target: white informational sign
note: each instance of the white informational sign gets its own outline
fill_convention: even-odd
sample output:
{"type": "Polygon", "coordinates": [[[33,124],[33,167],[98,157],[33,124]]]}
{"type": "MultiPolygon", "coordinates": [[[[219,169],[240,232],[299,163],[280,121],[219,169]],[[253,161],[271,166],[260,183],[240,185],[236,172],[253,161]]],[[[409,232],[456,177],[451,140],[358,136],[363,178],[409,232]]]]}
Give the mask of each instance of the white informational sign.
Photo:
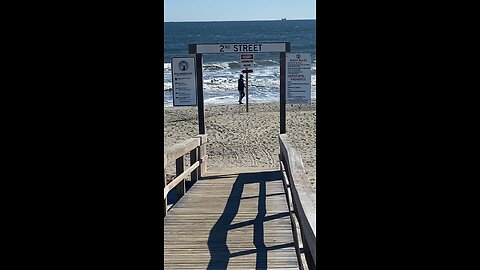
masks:
{"type": "Polygon", "coordinates": [[[173,101],[173,106],[197,106],[197,98],[196,75],[196,68],[195,57],[171,57],[172,77],[173,101]]]}
{"type": "Polygon", "coordinates": [[[245,67],[249,67],[253,65],[254,59],[254,58],[253,54],[242,54],[240,58],[240,64],[245,67]]]}
{"type": "Polygon", "coordinates": [[[303,53],[286,53],[286,102],[291,104],[296,103],[311,103],[311,54],[303,53]]]}
{"type": "Polygon", "coordinates": [[[196,44],[196,53],[202,54],[209,53],[245,53],[264,52],[262,53],[271,52],[286,52],[286,43],[226,43],[224,44],[196,44]]]}

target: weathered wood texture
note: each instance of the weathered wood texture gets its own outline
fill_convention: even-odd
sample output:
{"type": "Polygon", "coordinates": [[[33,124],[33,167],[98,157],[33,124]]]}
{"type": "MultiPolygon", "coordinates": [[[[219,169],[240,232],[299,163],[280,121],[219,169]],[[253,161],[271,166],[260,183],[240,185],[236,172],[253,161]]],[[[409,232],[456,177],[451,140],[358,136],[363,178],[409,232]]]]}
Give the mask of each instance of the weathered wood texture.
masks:
{"type": "Polygon", "coordinates": [[[173,162],[174,161],[180,157],[183,156],[200,145],[201,138],[196,137],[195,138],[191,138],[184,141],[171,146],[169,146],[165,147],[164,152],[164,167],[167,167],[169,163],[173,162]]]}
{"type": "Polygon", "coordinates": [[[183,196],[186,191],[186,178],[190,175],[192,182],[196,182],[199,177],[206,172],[206,162],[207,158],[206,151],[207,134],[202,134],[195,137],[165,148],[164,153],[164,177],[163,181],[164,193],[164,216],[168,212],[167,197],[169,192],[176,187],[179,196],[183,196]],[[176,168],[176,178],[171,181],[167,184],[165,171],[167,166],[175,160],[176,168]],[[190,154],[190,166],[185,169],[185,155],[190,154]]]}
{"type": "Polygon", "coordinates": [[[280,134],[285,134],[286,132],[286,53],[280,53],[280,134]]]}
{"type": "Polygon", "coordinates": [[[283,186],[282,173],[277,169],[269,169],[237,168],[216,172],[209,172],[194,185],[176,204],[167,214],[164,220],[164,269],[299,269],[297,258],[295,250],[290,217],[283,186]]]}
{"type": "Polygon", "coordinates": [[[197,108],[198,112],[199,128],[199,134],[206,134],[205,125],[205,116],[204,105],[203,84],[203,59],[202,54],[196,54],[195,57],[196,65],[196,69],[197,91],[197,104],[198,104],[197,108]]]}
{"type": "MultiPolygon", "coordinates": [[[[293,210],[294,216],[292,216],[293,223],[298,221],[302,238],[297,238],[297,233],[294,234],[297,245],[297,252],[303,245],[303,254],[298,254],[300,260],[306,260],[309,269],[316,269],[316,204],[315,191],[307,179],[301,158],[297,151],[290,145],[286,134],[279,135],[280,147],[280,154],[281,170],[285,169],[285,186],[290,207],[293,206],[293,210]]],[[[298,230],[294,229],[295,233],[298,230]]]]}

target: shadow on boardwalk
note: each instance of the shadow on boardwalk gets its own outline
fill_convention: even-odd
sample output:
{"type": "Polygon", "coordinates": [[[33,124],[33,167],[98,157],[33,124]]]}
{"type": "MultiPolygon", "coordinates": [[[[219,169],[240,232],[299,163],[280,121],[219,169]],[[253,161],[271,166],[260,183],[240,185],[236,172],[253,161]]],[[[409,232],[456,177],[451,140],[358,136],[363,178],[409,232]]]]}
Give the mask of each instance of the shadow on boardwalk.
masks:
{"type": "Polygon", "coordinates": [[[267,182],[276,181],[282,181],[282,176],[279,170],[270,172],[240,173],[234,183],[225,208],[220,217],[210,231],[208,239],[208,246],[211,258],[207,269],[227,269],[230,258],[252,254],[256,254],[256,269],[267,269],[267,259],[268,251],[290,247],[294,247],[292,243],[266,247],[264,240],[264,223],[276,219],[289,216],[289,212],[282,212],[266,217],[267,211],[266,199],[270,196],[285,196],[284,193],[267,194],[267,182]],[[229,230],[236,229],[247,226],[253,226],[253,241],[254,249],[247,250],[231,253],[227,245],[227,237],[229,230]],[[255,219],[234,224],[232,224],[239,210],[241,200],[253,199],[258,197],[258,212],[255,219]],[[259,190],[258,196],[242,197],[245,186],[251,184],[258,184],[259,190]]]}

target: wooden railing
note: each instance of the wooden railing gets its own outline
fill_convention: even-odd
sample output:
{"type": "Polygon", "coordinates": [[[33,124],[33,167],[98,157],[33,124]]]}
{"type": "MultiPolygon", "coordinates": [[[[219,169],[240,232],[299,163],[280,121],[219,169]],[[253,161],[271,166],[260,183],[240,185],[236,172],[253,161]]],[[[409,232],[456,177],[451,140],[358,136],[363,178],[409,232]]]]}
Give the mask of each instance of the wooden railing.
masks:
{"type": "Polygon", "coordinates": [[[206,161],[208,156],[206,154],[206,147],[207,135],[199,135],[195,137],[169,147],[165,147],[164,154],[164,177],[163,181],[164,185],[164,217],[167,212],[167,199],[168,193],[175,187],[180,197],[186,193],[186,188],[185,181],[190,173],[190,179],[194,184],[206,171],[206,161]],[[168,165],[173,162],[175,160],[176,172],[176,178],[167,184],[166,171],[168,165]],[[185,171],[185,156],[190,152],[190,165],[185,171]]]}
{"type": "Polygon", "coordinates": [[[286,134],[279,135],[280,149],[280,166],[283,176],[283,181],[289,210],[291,218],[296,251],[301,269],[316,269],[316,202],[315,191],[309,182],[299,153],[293,148],[289,142],[286,134]]]}

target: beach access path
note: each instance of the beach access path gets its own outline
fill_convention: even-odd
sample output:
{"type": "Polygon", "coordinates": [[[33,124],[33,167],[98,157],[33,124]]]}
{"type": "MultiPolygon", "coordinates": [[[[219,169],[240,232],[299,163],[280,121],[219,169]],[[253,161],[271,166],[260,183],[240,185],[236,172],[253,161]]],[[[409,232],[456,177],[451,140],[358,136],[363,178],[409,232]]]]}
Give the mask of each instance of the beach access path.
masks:
{"type": "MultiPolygon", "coordinates": [[[[208,167],[213,169],[218,168],[251,167],[273,168],[278,166],[278,156],[280,152],[278,147],[279,121],[279,102],[250,104],[248,114],[245,109],[245,105],[205,105],[205,122],[208,141],[207,151],[208,157],[208,167]]],[[[309,104],[287,104],[286,111],[286,123],[287,133],[291,140],[292,145],[301,155],[308,179],[314,188],[316,188],[316,138],[316,100],[309,104]]],[[[198,115],[197,108],[191,107],[164,108],[164,145],[168,146],[196,136],[198,132],[198,115]]],[[[166,173],[172,175],[176,173],[173,165],[166,173]]]]}
{"type": "Polygon", "coordinates": [[[186,196],[182,197],[168,213],[164,220],[164,269],[299,269],[298,261],[296,256],[290,216],[283,184],[281,171],[277,168],[227,168],[217,171],[210,170],[190,188],[186,196]]]}

